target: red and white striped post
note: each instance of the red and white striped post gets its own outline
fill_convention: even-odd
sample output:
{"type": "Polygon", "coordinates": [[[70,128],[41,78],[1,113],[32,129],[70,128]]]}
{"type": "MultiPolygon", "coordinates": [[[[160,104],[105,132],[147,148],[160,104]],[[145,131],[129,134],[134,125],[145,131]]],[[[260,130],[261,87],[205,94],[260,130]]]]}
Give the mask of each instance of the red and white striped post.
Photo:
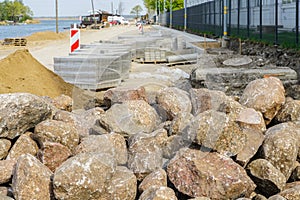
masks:
{"type": "Polygon", "coordinates": [[[70,29],[70,51],[71,53],[76,50],[79,49],[80,49],[80,31],[77,27],[75,23],[74,26],[74,27],[70,29]]]}
{"type": "Polygon", "coordinates": [[[138,26],[139,31],[143,34],[143,25],[140,23],[138,26]]]}

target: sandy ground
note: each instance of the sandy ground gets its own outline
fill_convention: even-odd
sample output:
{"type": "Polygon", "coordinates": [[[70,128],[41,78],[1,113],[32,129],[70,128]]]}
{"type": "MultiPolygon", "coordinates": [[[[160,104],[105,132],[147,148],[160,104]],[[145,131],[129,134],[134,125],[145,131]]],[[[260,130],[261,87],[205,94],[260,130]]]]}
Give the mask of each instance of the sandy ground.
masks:
{"type": "MultiPolygon", "coordinates": [[[[40,62],[49,69],[53,71],[53,58],[55,57],[68,56],[70,47],[68,33],[65,34],[68,35],[64,39],[54,40],[46,40],[28,41],[28,45],[25,47],[20,47],[4,46],[0,45],[0,59],[1,59],[16,51],[18,49],[24,49],[24,48],[28,49],[31,54],[40,62]]],[[[134,31],[138,32],[137,26],[132,25],[130,26],[117,26],[103,29],[99,30],[81,30],[81,44],[89,44],[95,41],[104,40],[114,40],[120,35],[124,34],[128,32],[134,31]]]]}

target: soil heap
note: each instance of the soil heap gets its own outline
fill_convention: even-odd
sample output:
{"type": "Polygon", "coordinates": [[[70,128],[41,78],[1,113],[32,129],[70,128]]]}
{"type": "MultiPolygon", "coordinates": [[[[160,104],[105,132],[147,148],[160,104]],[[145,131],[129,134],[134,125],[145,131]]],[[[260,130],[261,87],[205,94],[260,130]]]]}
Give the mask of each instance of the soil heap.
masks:
{"type": "Polygon", "coordinates": [[[28,50],[24,49],[22,50],[18,50],[4,59],[0,60],[0,94],[4,93],[25,92],[41,96],[48,96],[53,98],[59,96],[63,94],[71,96],[74,86],[71,84],[67,83],[60,77],[45,67],[40,63],[30,54],[28,50]]]}
{"type": "Polygon", "coordinates": [[[55,40],[66,39],[68,35],[68,32],[66,32],[56,33],[52,31],[46,31],[42,32],[38,32],[34,33],[31,35],[25,38],[29,41],[38,41],[51,40],[55,40]]]}

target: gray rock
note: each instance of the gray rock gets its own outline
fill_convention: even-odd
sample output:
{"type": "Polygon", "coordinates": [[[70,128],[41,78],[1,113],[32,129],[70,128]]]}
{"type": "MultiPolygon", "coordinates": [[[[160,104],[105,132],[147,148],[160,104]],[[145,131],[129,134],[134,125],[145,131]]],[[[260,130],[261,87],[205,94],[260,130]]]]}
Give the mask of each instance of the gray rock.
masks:
{"type": "Polygon", "coordinates": [[[153,131],[160,122],[159,117],[156,112],[154,108],[152,108],[149,104],[144,101],[140,100],[136,100],[134,101],[128,101],[121,104],[115,104],[103,115],[99,121],[101,127],[103,127],[109,132],[113,132],[118,133],[125,136],[130,136],[135,134],[141,132],[149,133],[153,131]]]}
{"type": "Polygon", "coordinates": [[[250,108],[254,108],[255,110],[259,111],[263,114],[266,124],[269,124],[274,117],[275,117],[277,113],[285,102],[285,92],[284,87],[279,79],[275,77],[268,77],[270,78],[258,79],[249,83],[245,89],[243,94],[240,100],[241,104],[245,106],[250,108]]]}
{"type": "Polygon", "coordinates": [[[167,175],[164,169],[159,169],[155,171],[146,176],[139,186],[138,188],[139,192],[143,192],[152,186],[158,186],[158,187],[162,186],[167,187],[167,175]]]}
{"type": "Polygon", "coordinates": [[[286,180],[285,176],[268,161],[263,159],[259,159],[252,161],[247,167],[251,176],[252,176],[252,180],[256,183],[259,193],[265,195],[263,196],[269,197],[278,193],[283,189],[287,180],[286,180]]]}
{"type": "Polygon", "coordinates": [[[44,142],[42,147],[39,151],[37,156],[42,163],[46,166],[53,172],[65,161],[70,157],[72,156],[72,152],[65,146],[59,143],[48,142],[44,142]]]}
{"type": "Polygon", "coordinates": [[[300,119],[300,100],[294,100],[287,98],[287,100],[286,102],[279,111],[275,117],[275,120],[278,122],[283,123],[281,122],[295,121],[299,121],[300,119]]]}
{"type": "Polygon", "coordinates": [[[269,161],[273,166],[281,171],[288,180],[294,168],[297,157],[298,149],[298,141],[294,139],[299,137],[295,132],[295,125],[291,123],[283,123],[274,126],[268,129],[266,133],[266,137],[264,142],[262,146],[262,157],[269,161]]]}
{"type": "Polygon", "coordinates": [[[210,198],[206,197],[199,197],[190,199],[188,200],[210,200],[210,198]]]}
{"type": "Polygon", "coordinates": [[[162,186],[158,187],[156,186],[152,186],[143,192],[142,194],[139,198],[139,200],[177,200],[177,198],[174,191],[170,188],[162,186]]]}
{"type": "Polygon", "coordinates": [[[64,162],[61,166],[57,168],[54,174],[53,180],[54,194],[57,199],[72,199],[76,200],[89,199],[106,199],[107,195],[106,191],[106,187],[109,183],[112,177],[116,167],[116,164],[112,156],[106,154],[92,153],[83,153],[75,156],[71,158],[64,162]]]}
{"type": "Polygon", "coordinates": [[[228,59],[224,61],[223,62],[224,65],[228,66],[239,67],[243,66],[248,65],[251,63],[252,63],[252,59],[247,56],[242,56],[244,57],[240,57],[228,59]]]}
{"type": "Polygon", "coordinates": [[[239,126],[230,116],[223,113],[211,110],[201,113],[196,116],[192,122],[190,127],[187,128],[187,134],[191,136],[189,137],[193,140],[198,144],[208,148],[213,149],[220,153],[224,155],[232,156],[238,154],[245,145],[246,141],[246,135],[239,126]],[[194,138],[193,134],[196,134],[194,138]]]}
{"type": "Polygon", "coordinates": [[[150,134],[139,133],[129,138],[128,161],[128,168],[134,172],[139,180],[141,180],[146,176],[152,172],[162,167],[163,163],[163,159],[162,148],[167,139],[167,133],[165,129],[160,129],[150,134]]]}
{"type": "Polygon", "coordinates": [[[16,160],[1,160],[0,163],[0,184],[10,183],[8,182],[10,182],[12,178],[13,172],[16,162],[16,160]]]}
{"type": "Polygon", "coordinates": [[[49,200],[53,198],[52,189],[52,184],[51,180],[52,172],[38,160],[30,154],[26,154],[19,157],[16,164],[13,175],[12,184],[13,192],[16,199],[32,200],[33,199],[49,199],[49,200]]]}
{"type": "Polygon", "coordinates": [[[18,159],[19,156],[26,154],[30,154],[34,156],[36,156],[39,148],[35,141],[30,137],[33,134],[30,132],[26,132],[26,133],[20,136],[14,144],[9,152],[9,153],[6,159],[10,160],[11,159],[18,159]]]}
{"type": "Polygon", "coordinates": [[[43,99],[37,96],[31,94],[25,93],[16,93],[12,94],[0,94],[0,135],[2,138],[5,137],[11,139],[13,139],[18,136],[21,135],[31,128],[35,127],[39,123],[45,120],[51,116],[52,111],[50,105],[46,103],[43,99]]]}
{"type": "Polygon", "coordinates": [[[131,171],[125,167],[121,166],[118,166],[107,188],[107,193],[109,194],[107,198],[107,199],[122,200],[135,200],[137,191],[136,189],[137,187],[137,180],[135,176],[132,171],[131,171]]]}
{"type": "Polygon", "coordinates": [[[145,88],[142,86],[136,86],[132,87],[119,87],[107,90],[104,94],[104,102],[107,107],[112,107],[110,106],[116,103],[122,103],[126,101],[133,100],[142,100],[147,101],[147,98],[145,88]]]}
{"type": "Polygon", "coordinates": [[[170,180],[179,191],[192,197],[208,197],[212,199],[234,199],[242,196],[246,197],[250,197],[250,195],[254,190],[256,186],[253,182],[247,175],[245,170],[230,158],[221,155],[217,153],[210,153],[197,150],[187,149],[181,149],[169,163],[167,169],[167,173],[170,180]]]}
{"type": "Polygon", "coordinates": [[[159,91],[159,93],[157,96],[157,102],[166,112],[168,116],[168,119],[172,120],[175,116],[182,112],[186,112],[191,113],[192,109],[192,106],[190,98],[188,93],[175,87],[168,87],[159,91]]]}
{"type": "Polygon", "coordinates": [[[0,159],[1,159],[5,158],[8,154],[11,147],[11,141],[3,138],[1,139],[0,140],[0,159]]]}
{"type": "Polygon", "coordinates": [[[126,142],[123,136],[120,135],[115,133],[110,133],[112,134],[98,135],[91,135],[82,139],[81,143],[78,146],[76,150],[76,154],[82,153],[95,152],[108,154],[112,156],[116,161],[118,165],[125,165],[127,162],[127,158],[128,156],[127,151],[126,142]]]}
{"type": "Polygon", "coordinates": [[[173,158],[175,155],[181,148],[188,147],[193,144],[191,140],[186,140],[186,138],[185,136],[180,134],[181,135],[175,135],[168,137],[165,145],[162,150],[163,150],[163,157],[169,159],[173,158]]]}
{"type": "Polygon", "coordinates": [[[68,123],[60,121],[52,120],[47,120],[38,124],[35,128],[34,134],[32,134],[33,139],[37,141],[42,147],[44,142],[51,142],[60,143],[70,149],[73,154],[79,142],[79,135],[75,127],[68,123]]]}

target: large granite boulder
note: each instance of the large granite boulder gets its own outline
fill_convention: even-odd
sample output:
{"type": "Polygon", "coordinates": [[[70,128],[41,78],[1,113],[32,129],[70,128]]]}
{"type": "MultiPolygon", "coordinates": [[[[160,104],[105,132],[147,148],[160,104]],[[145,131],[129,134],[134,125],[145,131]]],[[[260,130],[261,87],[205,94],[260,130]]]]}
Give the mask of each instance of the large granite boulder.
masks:
{"type": "Polygon", "coordinates": [[[87,137],[83,138],[81,142],[76,149],[76,154],[82,153],[95,152],[108,154],[112,156],[116,161],[118,165],[125,165],[127,162],[127,158],[128,156],[127,151],[126,142],[123,136],[120,135],[115,133],[110,133],[112,134],[98,135],[91,135],[87,137]]]}
{"type": "Polygon", "coordinates": [[[69,123],[76,128],[81,138],[85,137],[92,133],[96,123],[100,118],[102,113],[103,115],[105,112],[104,110],[98,107],[89,110],[76,113],[72,112],[74,113],[63,111],[61,110],[56,112],[53,118],[54,120],[61,121],[68,123],[69,123]]]}
{"type": "Polygon", "coordinates": [[[280,123],[284,122],[293,121],[300,121],[300,100],[294,100],[290,98],[287,98],[286,102],[279,111],[275,117],[275,120],[280,123]]]}
{"type": "Polygon", "coordinates": [[[1,138],[0,141],[0,159],[4,159],[8,154],[12,144],[11,145],[11,141],[7,139],[1,138]]]}
{"type": "Polygon", "coordinates": [[[51,103],[53,103],[51,104],[57,108],[57,109],[62,110],[68,111],[71,112],[72,110],[73,103],[73,99],[70,97],[66,95],[62,94],[62,95],[56,97],[52,99],[51,103]]]}
{"type": "Polygon", "coordinates": [[[125,136],[130,136],[140,132],[151,133],[156,127],[160,122],[159,117],[157,113],[153,107],[152,107],[146,102],[142,100],[135,100],[133,101],[128,101],[121,104],[115,104],[103,115],[99,121],[101,127],[103,127],[109,132],[113,132],[118,133],[125,136]]]}
{"type": "Polygon", "coordinates": [[[191,96],[191,100],[193,109],[193,114],[196,115],[208,110],[214,110],[218,111],[227,104],[226,103],[229,99],[229,98],[225,93],[221,91],[211,90],[204,88],[200,88],[196,89],[194,88],[189,91],[189,92],[191,96]]]}
{"type": "Polygon", "coordinates": [[[263,142],[265,138],[262,132],[260,132],[260,131],[247,128],[243,129],[243,131],[246,135],[246,142],[243,148],[238,153],[236,157],[236,160],[241,166],[246,167],[246,166],[252,157],[257,153],[263,142]]]}
{"type": "Polygon", "coordinates": [[[65,161],[70,157],[72,156],[72,152],[65,146],[59,143],[49,142],[44,142],[42,147],[39,151],[37,155],[38,159],[53,172],[65,161]]]}
{"type": "Polygon", "coordinates": [[[123,166],[118,166],[117,165],[116,170],[107,187],[107,192],[108,194],[106,199],[127,200],[134,200],[136,199],[137,189],[137,180],[135,174],[127,168],[123,166]]]}
{"type": "Polygon", "coordinates": [[[41,199],[48,200],[53,199],[51,176],[52,176],[52,172],[37,159],[30,154],[26,154],[19,157],[16,164],[13,175],[12,184],[13,192],[16,199],[32,200],[33,199],[41,199]]]}
{"type": "Polygon", "coordinates": [[[6,159],[10,160],[11,159],[18,159],[18,157],[24,154],[30,154],[34,156],[36,156],[39,148],[38,147],[37,143],[31,138],[32,133],[30,132],[26,132],[18,138],[10,150],[8,155],[6,159]]]}
{"type": "Polygon", "coordinates": [[[269,197],[278,193],[284,188],[286,181],[286,180],[285,176],[268,161],[263,159],[259,159],[252,161],[247,167],[247,168],[253,180],[257,186],[257,191],[267,197],[269,197]]]}
{"type": "Polygon", "coordinates": [[[280,193],[278,194],[288,200],[299,200],[300,198],[300,184],[299,184],[297,185],[296,185],[293,187],[286,189],[280,193]]]}
{"type": "Polygon", "coordinates": [[[181,112],[172,120],[169,133],[171,135],[176,135],[184,132],[185,129],[189,126],[191,122],[194,117],[191,113],[185,112],[181,112]]]}
{"type": "Polygon", "coordinates": [[[299,144],[298,139],[299,137],[295,131],[296,128],[294,124],[290,123],[284,123],[273,126],[266,131],[266,137],[262,146],[262,157],[269,161],[274,167],[281,171],[284,176],[288,179],[293,171],[296,162],[298,151],[298,146],[299,144]]]}
{"type": "Polygon", "coordinates": [[[213,149],[222,154],[230,156],[233,156],[239,153],[246,143],[246,134],[242,130],[238,124],[228,115],[224,113],[212,110],[208,110],[196,116],[193,120],[191,124],[187,129],[187,133],[191,139],[198,144],[208,148],[213,149]]]}
{"type": "Polygon", "coordinates": [[[1,94],[0,97],[0,138],[6,138],[13,139],[18,136],[24,133],[28,130],[34,127],[39,123],[49,118],[52,113],[51,106],[45,102],[42,98],[31,94],[25,93],[16,93],[12,94],[1,94]]]}
{"type": "Polygon", "coordinates": [[[128,151],[128,168],[134,172],[138,179],[138,180],[142,180],[146,176],[152,172],[158,170],[156,169],[162,168],[163,162],[163,155],[162,148],[167,139],[167,131],[163,129],[160,129],[150,134],[140,133],[130,137],[128,141],[129,146],[128,151]]]}
{"type": "Polygon", "coordinates": [[[12,178],[13,174],[13,172],[16,162],[16,160],[1,160],[0,163],[0,184],[5,184],[10,182],[12,178]]]}
{"type": "Polygon", "coordinates": [[[138,188],[139,192],[143,192],[152,186],[158,186],[158,187],[162,186],[167,187],[167,175],[165,170],[161,169],[157,169],[157,170],[151,173],[147,176],[144,179],[140,184],[138,188]]]}
{"type": "Polygon", "coordinates": [[[57,168],[54,174],[53,180],[54,194],[57,199],[72,199],[76,200],[89,199],[106,199],[107,195],[106,188],[114,174],[116,168],[116,164],[112,156],[106,154],[92,153],[81,153],[71,158],[64,162],[61,166],[57,168]]]}
{"type": "Polygon", "coordinates": [[[266,137],[262,146],[262,157],[269,161],[275,168],[279,169],[284,176],[288,179],[292,172],[296,163],[299,146],[299,136],[296,131],[297,130],[296,126],[292,123],[284,123],[273,126],[266,131],[266,137]]]}
{"type": "Polygon", "coordinates": [[[191,101],[189,95],[186,91],[179,89],[175,87],[168,87],[159,91],[159,93],[157,96],[157,103],[166,111],[168,119],[172,120],[175,116],[182,112],[186,112],[191,113],[192,109],[192,106],[191,101]]]}
{"type": "Polygon", "coordinates": [[[47,120],[40,123],[35,127],[34,134],[32,134],[32,138],[38,142],[40,146],[43,146],[44,141],[45,142],[51,142],[60,143],[64,145],[70,149],[73,154],[79,142],[79,136],[78,132],[75,127],[68,123],[60,121],[52,120],[47,120]]]}
{"type": "Polygon", "coordinates": [[[141,196],[140,195],[139,200],[177,200],[177,198],[174,191],[170,188],[163,186],[151,186],[143,192],[141,196]]]}
{"type": "Polygon", "coordinates": [[[245,89],[241,98],[240,99],[241,104],[245,106],[250,108],[254,108],[255,110],[259,111],[263,114],[266,124],[269,124],[276,115],[281,108],[285,101],[285,91],[284,87],[282,83],[279,78],[273,77],[267,77],[269,78],[258,79],[250,82],[245,89]]]}
{"type": "Polygon", "coordinates": [[[213,200],[222,199],[235,199],[242,196],[249,197],[254,190],[256,186],[253,182],[247,175],[246,171],[242,167],[235,163],[232,159],[217,153],[210,153],[197,150],[187,149],[181,149],[169,163],[167,169],[167,173],[170,180],[179,191],[192,197],[208,197],[213,200]]]}
{"type": "Polygon", "coordinates": [[[108,107],[112,107],[110,106],[116,103],[122,103],[126,101],[133,100],[142,100],[147,101],[147,98],[145,88],[142,86],[135,87],[119,87],[107,90],[104,94],[104,104],[108,107]]]}

